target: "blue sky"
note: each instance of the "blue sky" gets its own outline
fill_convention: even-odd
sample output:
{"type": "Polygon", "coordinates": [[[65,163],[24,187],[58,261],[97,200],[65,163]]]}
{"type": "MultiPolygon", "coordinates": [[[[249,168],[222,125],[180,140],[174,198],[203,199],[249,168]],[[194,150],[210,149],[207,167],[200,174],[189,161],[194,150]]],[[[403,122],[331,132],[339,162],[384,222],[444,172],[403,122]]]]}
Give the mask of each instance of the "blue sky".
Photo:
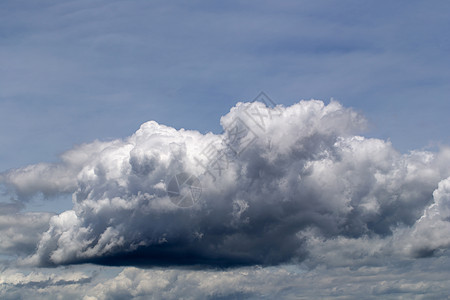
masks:
{"type": "Polygon", "coordinates": [[[176,298],[189,295],[194,299],[281,298],[334,296],[387,298],[424,296],[439,298],[449,294],[450,221],[450,136],[450,37],[450,1],[153,1],[135,0],[21,1],[5,0],[0,5],[0,297],[49,299],[59,294],[72,299],[176,298]],[[244,113],[259,104],[235,105],[239,102],[251,102],[262,90],[283,107],[280,119],[274,118],[244,154],[231,163],[228,172],[216,182],[202,181],[202,201],[190,211],[172,206],[162,185],[183,166],[183,171],[197,174],[198,167],[189,161],[210,141],[223,141],[222,124],[233,123],[236,117],[251,122],[244,113]],[[356,112],[368,119],[368,127],[363,129],[364,123],[356,112]]]}
{"type": "Polygon", "coordinates": [[[261,91],[265,91],[278,103],[288,105],[303,99],[337,100],[363,113],[371,122],[367,135],[390,140],[402,152],[448,142],[450,74],[448,1],[425,2],[421,1],[284,1],[276,4],[268,1],[251,2],[231,1],[225,3],[198,1],[186,2],[148,1],[3,1],[0,5],[0,129],[1,151],[0,166],[2,170],[42,161],[54,161],[60,153],[79,143],[127,136],[138,128],[143,121],[154,120],[175,127],[217,132],[221,129],[218,120],[238,101],[250,101],[261,91]]]}

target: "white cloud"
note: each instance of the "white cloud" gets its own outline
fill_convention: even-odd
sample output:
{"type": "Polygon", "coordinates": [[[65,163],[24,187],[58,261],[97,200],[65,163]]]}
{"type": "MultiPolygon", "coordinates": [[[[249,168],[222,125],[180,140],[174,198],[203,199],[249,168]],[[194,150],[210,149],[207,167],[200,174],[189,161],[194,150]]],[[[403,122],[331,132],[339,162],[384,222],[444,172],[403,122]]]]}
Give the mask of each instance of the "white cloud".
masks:
{"type": "Polygon", "coordinates": [[[60,163],[34,165],[2,174],[2,182],[19,195],[30,197],[35,193],[54,194],[73,191],[74,208],[51,218],[48,231],[44,233],[38,244],[37,251],[22,262],[46,266],[86,262],[110,265],[185,265],[230,266],[259,264],[266,265],[304,261],[312,266],[324,263],[337,266],[373,264],[383,255],[398,255],[406,240],[415,245],[419,235],[427,235],[429,229],[439,237],[431,240],[421,239],[423,249],[444,249],[449,245],[441,238],[448,230],[444,214],[435,233],[428,216],[444,210],[443,180],[449,176],[450,151],[446,148],[437,153],[414,151],[403,155],[396,151],[389,142],[354,135],[366,125],[361,116],[335,102],[326,105],[320,101],[300,101],[289,107],[266,108],[262,103],[240,103],[220,119],[225,132],[220,135],[171,128],[152,121],[143,124],[137,132],[127,139],[81,145],[64,154],[60,163]],[[174,205],[166,191],[169,180],[180,172],[197,175],[202,186],[201,198],[193,207],[185,208],[174,205]],[[341,249],[333,254],[324,253],[324,249],[341,249]],[[216,148],[224,150],[213,155],[216,148]]]}
{"type": "Polygon", "coordinates": [[[357,268],[339,267],[328,268],[323,266],[310,270],[291,265],[285,265],[274,267],[248,267],[223,270],[144,269],[129,267],[118,270],[103,269],[103,273],[95,275],[85,271],[57,268],[53,273],[33,271],[25,273],[17,270],[10,270],[0,276],[0,297],[7,299],[79,299],[88,300],[119,299],[278,299],[328,299],[332,298],[379,299],[439,299],[448,297],[450,282],[446,267],[449,262],[448,257],[443,257],[409,263],[388,260],[384,266],[365,266],[357,268]]]}
{"type": "Polygon", "coordinates": [[[0,273],[0,297],[3,299],[44,299],[81,299],[80,292],[80,286],[86,286],[86,288],[94,277],[93,275],[82,272],[70,270],[66,270],[52,273],[47,271],[44,272],[33,270],[26,272],[19,269],[8,269],[0,273]]]}
{"type": "Polygon", "coordinates": [[[408,253],[418,257],[435,255],[437,251],[447,250],[450,246],[450,177],[439,182],[438,188],[433,192],[434,202],[424,210],[423,216],[416,222],[411,230],[404,238],[406,240],[404,244],[403,250],[408,253]]]}

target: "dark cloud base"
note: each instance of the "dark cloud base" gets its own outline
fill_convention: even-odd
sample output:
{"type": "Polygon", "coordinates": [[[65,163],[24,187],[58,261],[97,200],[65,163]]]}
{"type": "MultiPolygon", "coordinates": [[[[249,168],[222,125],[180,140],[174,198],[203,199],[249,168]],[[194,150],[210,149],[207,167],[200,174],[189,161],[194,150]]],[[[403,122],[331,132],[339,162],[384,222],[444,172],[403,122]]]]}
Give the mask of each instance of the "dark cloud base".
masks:
{"type": "Polygon", "coordinates": [[[138,249],[130,253],[122,253],[117,255],[105,256],[98,258],[89,259],[85,261],[79,261],[76,263],[90,263],[109,266],[135,266],[143,268],[158,267],[188,267],[194,269],[202,269],[206,268],[217,269],[215,268],[223,269],[246,266],[257,265],[264,265],[263,261],[257,260],[250,257],[239,257],[230,255],[226,256],[214,255],[214,253],[203,253],[197,249],[185,249],[176,246],[172,247],[146,248],[138,249]]]}

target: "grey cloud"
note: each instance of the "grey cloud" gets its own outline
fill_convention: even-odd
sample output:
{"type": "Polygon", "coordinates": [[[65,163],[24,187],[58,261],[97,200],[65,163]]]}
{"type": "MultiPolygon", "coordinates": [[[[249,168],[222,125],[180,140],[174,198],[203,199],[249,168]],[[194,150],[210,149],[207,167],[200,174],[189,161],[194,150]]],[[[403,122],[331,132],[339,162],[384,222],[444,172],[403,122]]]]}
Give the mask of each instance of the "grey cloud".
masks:
{"type": "MultiPolygon", "coordinates": [[[[395,246],[397,240],[412,239],[413,231],[425,209],[436,201],[438,183],[449,176],[450,151],[446,148],[437,153],[418,151],[402,154],[396,151],[389,142],[354,135],[366,125],[362,116],[334,101],[327,105],[320,101],[300,101],[289,107],[268,108],[262,103],[239,103],[220,119],[225,132],[220,135],[171,128],[152,121],[143,124],[139,130],[127,139],[83,145],[64,154],[61,163],[30,166],[3,174],[3,183],[19,194],[48,193],[62,193],[73,191],[74,208],[51,218],[48,231],[43,234],[35,254],[26,258],[24,262],[43,266],[89,262],[100,264],[149,266],[168,265],[208,266],[271,265],[315,259],[314,265],[329,258],[315,255],[313,250],[325,248],[337,241],[360,244],[364,240],[374,244],[373,248],[362,247],[354,253],[341,255],[351,257],[359,254],[372,260],[382,253],[396,254],[404,251],[395,246]],[[197,175],[203,187],[199,203],[189,208],[176,207],[166,192],[167,184],[171,177],[182,172],[197,175]],[[221,170],[215,164],[205,170],[211,146],[224,149],[221,170]],[[247,127],[246,135],[236,140],[236,133],[247,127]],[[400,235],[400,228],[407,228],[407,234],[400,235]],[[377,254],[376,247],[385,249],[377,254]]],[[[339,259],[339,255],[328,260],[331,265],[339,259]]]]}
{"type": "Polygon", "coordinates": [[[447,268],[449,257],[440,257],[406,262],[399,262],[388,258],[383,266],[365,266],[354,268],[336,266],[332,268],[321,266],[311,270],[295,265],[285,265],[274,267],[246,267],[224,270],[143,269],[128,267],[118,270],[105,269],[101,275],[91,275],[85,271],[81,272],[62,268],[52,269],[55,274],[34,271],[26,273],[19,270],[10,270],[6,273],[0,274],[0,296],[4,299],[59,299],[64,298],[89,300],[120,299],[232,299],[238,298],[255,299],[362,299],[438,299],[443,299],[447,297],[450,285],[447,268]]]}
{"type": "Polygon", "coordinates": [[[55,214],[42,212],[31,212],[25,213],[13,212],[15,213],[0,214],[0,254],[30,255],[35,252],[37,243],[38,243],[42,235],[49,227],[49,220],[55,214]]]}
{"type": "Polygon", "coordinates": [[[13,169],[7,172],[0,174],[0,182],[3,186],[4,190],[15,193],[22,201],[27,200],[38,193],[42,193],[46,197],[50,197],[54,195],[65,193],[72,193],[76,190],[77,184],[77,177],[90,160],[96,159],[106,147],[113,146],[114,142],[104,142],[96,141],[92,143],[80,145],[61,155],[61,163],[43,163],[32,165],[19,169],[13,169]]]}
{"type": "Polygon", "coordinates": [[[94,274],[88,274],[81,272],[70,270],[65,270],[55,273],[42,272],[33,270],[28,272],[18,269],[10,269],[0,273],[0,297],[3,299],[60,299],[65,298],[80,299],[79,294],[80,294],[79,287],[83,286],[87,287],[95,277],[94,274]]]}
{"type": "Polygon", "coordinates": [[[404,243],[404,251],[416,257],[423,257],[430,256],[447,249],[450,247],[450,240],[449,236],[450,228],[450,177],[439,182],[438,188],[433,192],[434,202],[429,206],[425,210],[422,217],[416,222],[412,228],[410,233],[402,235],[402,240],[404,243]]]}
{"type": "Polygon", "coordinates": [[[429,299],[445,297],[448,290],[448,278],[445,271],[438,267],[438,263],[445,263],[449,261],[435,260],[429,264],[434,268],[435,274],[425,262],[418,265],[400,266],[394,263],[392,267],[367,267],[351,270],[345,267],[340,267],[331,269],[321,268],[306,272],[305,270],[290,266],[283,266],[275,268],[243,268],[226,271],[190,271],[156,270],[152,271],[133,268],[126,268],[116,277],[106,282],[97,285],[87,293],[98,299],[121,299],[119,295],[125,295],[129,298],[142,299],[149,297],[172,299],[179,297],[187,297],[187,299],[234,299],[243,297],[249,299],[334,299],[338,298],[353,299],[376,299],[381,296],[386,299],[399,299],[418,298],[429,299]],[[426,273],[429,279],[423,278],[426,273]]]}
{"type": "Polygon", "coordinates": [[[16,213],[23,209],[25,206],[22,202],[12,200],[14,201],[4,203],[0,203],[0,214],[11,214],[16,213]]]}

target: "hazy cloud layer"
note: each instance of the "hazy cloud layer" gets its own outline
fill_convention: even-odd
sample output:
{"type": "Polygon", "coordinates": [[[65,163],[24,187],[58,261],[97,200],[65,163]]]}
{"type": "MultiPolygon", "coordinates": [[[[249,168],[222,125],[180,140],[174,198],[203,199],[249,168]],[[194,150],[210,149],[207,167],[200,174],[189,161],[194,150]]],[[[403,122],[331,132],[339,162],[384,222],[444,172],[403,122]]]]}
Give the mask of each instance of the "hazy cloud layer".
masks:
{"type": "Polygon", "coordinates": [[[410,258],[428,256],[445,252],[449,245],[449,178],[450,149],[443,149],[438,153],[415,151],[403,155],[396,151],[389,142],[355,135],[365,127],[365,121],[360,115],[334,101],[327,105],[320,101],[312,100],[285,107],[268,108],[262,103],[240,103],[220,119],[225,133],[203,135],[196,131],[178,130],[151,121],[143,124],[139,130],[127,139],[81,145],[65,153],[59,163],[33,165],[1,174],[1,182],[21,199],[28,199],[35,194],[54,195],[73,192],[74,208],[49,219],[49,228],[41,237],[34,254],[21,262],[44,266],[90,262],[99,264],[148,266],[167,265],[199,265],[212,266],[269,265],[304,262],[311,265],[379,264],[379,257],[392,256],[410,258]],[[166,191],[168,183],[173,176],[182,172],[197,175],[202,187],[201,196],[194,206],[185,208],[174,205],[166,191]]]}
{"type": "Polygon", "coordinates": [[[0,298],[5,299],[73,299],[92,300],[115,299],[319,299],[343,298],[352,299],[444,299],[448,296],[450,283],[448,276],[449,257],[425,259],[408,263],[387,260],[384,266],[366,266],[358,268],[338,267],[331,268],[319,267],[312,270],[301,269],[296,266],[261,267],[247,267],[228,270],[211,270],[141,269],[130,267],[119,270],[107,268],[99,275],[85,271],[53,269],[56,274],[40,271],[26,272],[12,269],[0,275],[0,298]]]}
{"type": "Polygon", "coordinates": [[[33,212],[23,213],[15,212],[13,213],[4,214],[0,213],[0,254],[9,254],[30,255],[36,250],[36,246],[42,235],[49,227],[49,220],[55,214],[42,212],[33,212]]]}
{"type": "Polygon", "coordinates": [[[81,299],[80,285],[87,286],[93,278],[93,274],[88,274],[84,272],[78,272],[71,271],[54,273],[34,271],[24,272],[23,270],[9,269],[0,273],[0,297],[3,299],[45,299],[81,299]]]}

